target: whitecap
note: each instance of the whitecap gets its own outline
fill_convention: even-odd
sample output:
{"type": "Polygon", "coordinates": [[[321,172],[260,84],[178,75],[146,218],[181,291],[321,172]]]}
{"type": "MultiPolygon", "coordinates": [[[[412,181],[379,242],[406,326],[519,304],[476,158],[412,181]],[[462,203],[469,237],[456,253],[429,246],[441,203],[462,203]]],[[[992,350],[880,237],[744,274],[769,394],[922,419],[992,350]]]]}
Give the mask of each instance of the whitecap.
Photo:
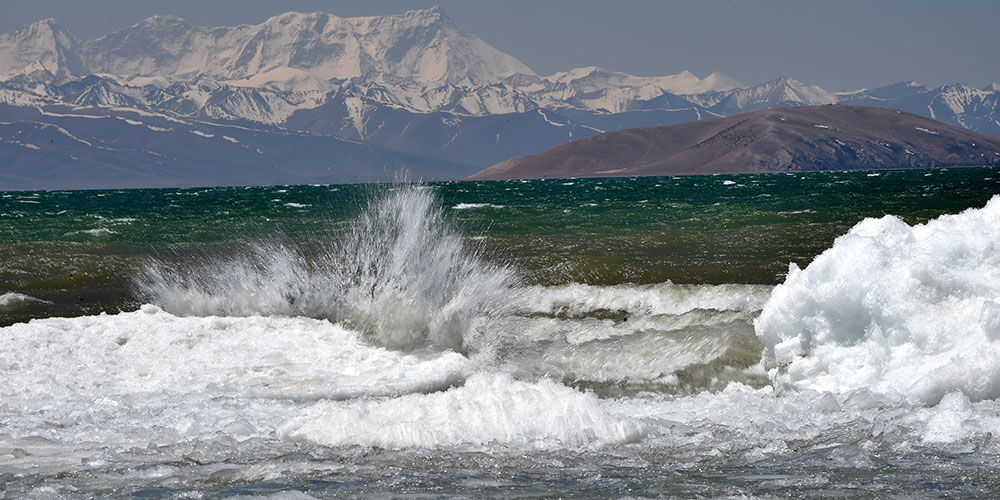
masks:
{"type": "Polygon", "coordinates": [[[721,285],[691,285],[666,282],[657,284],[600,286],[575,283],[551,287],[539,286],[526,287],[523,292],[523,303],[527,311],[542,313],[575,316],[583,316],[595,311],[623,311],[632,314],[652,315],[657,314],[681,314],[700,309],[709,309],[719,311],[759,311],[770,294],[772,287],[764,285],[725,284],[721,285]]]}
{"type": "Polygon", "coordinates": [[[116,234],[116,232],[108,228],[102,228],[96,228],[84,230],[72,231],[66,234],[68,235],[81,234],[86,234],[94,236],[99,236],[111,234],[116,234]]]}
{"type": "Polygon", "coordinates": [[[7,292],[0,295],[0,310],[8,310],[13,309],[23,304],[33,302],[48,302],[28,295],[15,292],[7,292]]]}
{"type": "Polygon", "coordinates": [[[488,208],[497,209],[504,208],[504,205],[500,205],[488,203],[458,203],[451,208],[457,210],[477,209],[482,208],[488,208]]]}
{"type": "Polygon", "coordinates": [[[497,444],[536,448],[580,447],[635,442],[642,438],[644,429],[640,422],[628,418],[611,416],[596,397],[544,379],[534,383],[516,380],[505,374],[477,373],[469,377],[464,386],[433,394],[411,395],[384,401],[358,401],[318,404],[279,429],[278,436],[295,441],[309,441],[331,446],[348,445],[372,446],[391,449],[408,448],[430,448],[497,444]]]}

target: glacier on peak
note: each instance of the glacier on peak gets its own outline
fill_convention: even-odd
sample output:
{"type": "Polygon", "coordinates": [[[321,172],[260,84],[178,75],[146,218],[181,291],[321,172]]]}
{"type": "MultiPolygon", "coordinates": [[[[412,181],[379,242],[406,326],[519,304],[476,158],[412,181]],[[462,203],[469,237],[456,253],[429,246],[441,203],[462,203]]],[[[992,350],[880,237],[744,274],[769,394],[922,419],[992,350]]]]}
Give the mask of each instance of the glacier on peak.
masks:
{"type": "Polygon", "coordinates": [[[714,72],[703,80],[687,70],[674,75],[646,77],[630,75],[626,73],[611,71],[594,66],[576,68],[544,77],[544,81],[548,82],[557,88],[563,87],[583,92],[592,92],[613,87],[646,88],[656,88],[661,91],[679,95],[696,94],[713,91],[726,91],[745,87],[737,81],[719,72],[714,72]]]}
{"type": "Polygon", "coordinates": [[[228,27],[198,27],[172,16],[156,16],[83,44],[83,53],[95,71],[134,76],[162,76],[173,79],[186,79],[198,74],[208,74],[220,80],[249,80],[260,74],[286,68],[307,72],[320,81],[361,79],[376,81],[411,80],[418,83],[459,83],[473,85],[497,81],[516,73],[532,73],[530,69],[512,56],[499,51],[477,37],[461,32],[439,7],[396,15],[344,18],[321,12],[308,13],[288,12],[274,16],[259,24],[228,27]]]}
{"type": "Polygon", "coordinates": [[[679,95],[730,90],[744,86],[718,71],[701,80],[686,70],[676,75],[641,77],[595,68],[579,68],[541,78],[516,58],[498,50],[476,36],[462,32],[440,6],[393,15],[344,18],[321,12],[284,12],[257,24],[222,27],[196,26],[177,16],[156,15],[93,40],[77,41],[53,19],[40,21],[0,38],[0,77],[17,74],[37,59],[59,80],[89,74],[118,75],[120,81],[144,78],[186,81],[203,74],[239,86],[269,85],[291,91],[332,90],[332,82],[347,80],[384,83],[399,87],[455,85],[476,87],[521,77],[534,80],[536,90],[552,91],[551,85],[565,84],[574,91],[591,92],[597,87],[615,86],[654,89],[679,95]]]}
{"type": "Polygon", "coordinates": [[[707,93],[692,97],[693,101],[721,115],[727,115],[764,109],[791,104],[796,105],[814,105],[833,104],[838,102],[837,96],[828,92],[816,85],[810,85],[788,77],[784,76],[756,86],[738,89],[727,92],[707,93]]]}

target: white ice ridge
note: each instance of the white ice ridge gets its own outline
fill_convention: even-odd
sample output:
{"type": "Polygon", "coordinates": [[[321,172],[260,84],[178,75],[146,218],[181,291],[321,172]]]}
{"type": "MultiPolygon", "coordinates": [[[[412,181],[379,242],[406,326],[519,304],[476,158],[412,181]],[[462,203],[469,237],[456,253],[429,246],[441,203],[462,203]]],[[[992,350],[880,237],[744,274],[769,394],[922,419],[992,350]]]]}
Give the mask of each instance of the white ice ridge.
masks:
{"type": "Polygon", "coordinates": [[[895,216],[863,220],[803,270],[792,264],[785,283],[776,287],[755,324],[757,334],[766,346],[765,359],[778,367],[770,372],[775,385],[839,392],[865,388],[880,392],[901,394],[914,403],[935,404],[949,391],[960,391],[973,401],[1000,398],[1000,196],[995,196],[985,207],[939,217],[922,225],[910,226],[895,216]]]}
{"type": "Polygon", "coordinates": [[[319,403],[279,430],[279,436],[296,441],[309,441],[331,446],[344,445],[372,446],[393,449],[418,447],[431,448],[450,446],[500,444],[538,448],[580,447],[640,441],[644,433],[642,424],[630,418],[613,416],[606,411],[597,397],[545,379],[535,383],[519,381],[502,374],[479,373],[469,377],[464,386],[433,394],[415,394],[384,401],[354,401],[339,403],[319,403]]]}
{"type": "Polygon", "coordinates": [[[63,401],[160,393],[242,394],[246,396],[290,400],[323,398],[338,399],[366,396],[393,396],[415,391],[441,390],[464,380],[469,360],[453,351],[429,356],[396,352],[364,344],[358,333],[324,321],[305,318],[227,317],[178,317],[146,304],[137,312],[70,318],[47,318],[0,328],[0,401],[40,400],[42,405],[57,406],[63,401]]]}

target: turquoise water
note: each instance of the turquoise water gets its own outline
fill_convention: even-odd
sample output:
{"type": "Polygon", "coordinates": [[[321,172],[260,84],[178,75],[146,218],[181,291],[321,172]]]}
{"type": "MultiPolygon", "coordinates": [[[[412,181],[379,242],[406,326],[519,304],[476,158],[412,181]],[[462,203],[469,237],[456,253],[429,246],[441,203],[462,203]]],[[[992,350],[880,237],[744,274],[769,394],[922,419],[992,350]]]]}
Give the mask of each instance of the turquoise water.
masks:
{"type": "Polygon", "coordinates": [[[665,497],[700,498],[993,496],[1000,487],[993,472],[1000,459],[1000,258],[1000,168],[941,170],[363,185],[0,193],[0,497],[92,498],[97,497],[204,498],[279,494],[276,498],[389,497],[665,497]]]}

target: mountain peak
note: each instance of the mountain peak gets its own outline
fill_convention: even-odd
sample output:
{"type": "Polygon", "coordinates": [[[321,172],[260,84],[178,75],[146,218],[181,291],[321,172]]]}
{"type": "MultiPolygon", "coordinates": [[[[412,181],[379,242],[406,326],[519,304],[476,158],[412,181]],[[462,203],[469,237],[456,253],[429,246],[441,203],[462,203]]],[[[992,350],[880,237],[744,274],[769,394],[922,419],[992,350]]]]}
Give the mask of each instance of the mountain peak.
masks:
{"type": "Polygon", "coordinates": [[[191,27],[190,23],[184,19],[173,15],[163,15],[157,14],[144,19],[133,25],[131,28],[168,26],[182,26],[191,27]]]}
{"type": "Polygon", "coordinates": [[[400,83],[435,84],[444,82],[465,85],[492,83],[516,73],[535,74],[520,61],[490,46],[477,37],[462,33],[439,7],[392,15],[344,18],[323,12],[287,12],[273,16],[259,24],[227,27],[196,27],[176,16],[152,16],[129,28],[117,31],[85,44],[85,53],[95,71],[125,76],[161,77],[173,80],[187,80],[201,74],[211,75],[221,81],[251,82],[258,76],[285,89],[300,87],[279,83],[305,80],[325,82],[357,79],[400,83]]]}
{"type": "Polygon", "coordinates": [[[457,29],[457,25],[449,18],[442,7],[438,6],[434,6],[427,9],[410,10],[404,13],[401,18],[413,21],[422,26],[436,26],[444,28],[450,28],[457,29]]]}
{"type": "Polygon", "coordinates": [[[178,16],[167,14],[155,14],[145,19],[161,22],[188,22],[182,18],[178,16]]]}
{"type": "Polygon", "coordinates": [[[66,29],[53,18],[47,18],[25,26],[12,33],[0,34],[0,53],[7,57],[0,57],[0,77],[35,72],[43,68],[57,78],[80,74],[85,70],[84,65],[78,53],[76,40],[66,29]]]}
{"type": "Polygon", "coordinates": [[[710,89],[713,91],[722,91],[746,88],[743,84],[731,77],[719,71],[714,71],[702,80],[702,86],[710,89]]]}
{"type": "Polygon", "coordinates": [[[263,25],[276,26],[283,26],[291,24],[296,24],[304,22],[317,21],[330,22],[328,21],[337,17],[333,15],[323,12],[302,12],[291,11],[278,14],[273,16],[264,21],[263,25]]]}
{"type": "Polygon", "coordinates": [[[44,26],[53,29],[65,30],[59,22],[55,19],[50,17],[51,18],[45,18],[28,25],[29,27],[40,26],[44,26]]]}
{"type": "Polygon", "coordinates": [[[913,93],[921,93],[931,90],[915,81],[910,81],[908,82],[901,82],[874,89],[873,92],[887,91],[904,91],[908,94],[913,93]]]}
{"type": "MultiPolygon", "coordinates": [[[[819,92],[832,98],[832,94],[830,94],[817,85],[808,84],[794,78],[787,76],[782,76],[757,86],[763,88],[783,88],[792,89],[796,91],[808,90],[807,91],[819,92]]],[[[811,105],[816,105],[821,103],[808,103],[811,105]]]]}
{"type": "Polygon", "coordinates": [[[14,36],[19,36],[23,38],[36,37],[46,37],[59,36],[70,37],[69,32],[55,18],[46,18],[22,27],[13,33],[14,36]]]}
{"type": "Polygon", "coordinates": [[[406,17],[421,17],[429,19],[444,20],[450,20],[442,7],[438,5],[436,5],[426,9],[417,9],[408,11],[403,14],[406,17]]]}
{"type": "Polygon", "coordinates": [[[607,74],[609,71],[597,66],[586,66],[582,67],[573,68],[567,71],[555,73],[547,78],[553,81],[572,80],[583,78],[597,74],[607,74]]]}
{"type": "Polygon", "coordinates": [[[974,87],[961,83],[954,83],[950,84],[942,85],[941,89],[945,91],[957,92],[966,93],[977,93],[982,91],[974,87]]]}

